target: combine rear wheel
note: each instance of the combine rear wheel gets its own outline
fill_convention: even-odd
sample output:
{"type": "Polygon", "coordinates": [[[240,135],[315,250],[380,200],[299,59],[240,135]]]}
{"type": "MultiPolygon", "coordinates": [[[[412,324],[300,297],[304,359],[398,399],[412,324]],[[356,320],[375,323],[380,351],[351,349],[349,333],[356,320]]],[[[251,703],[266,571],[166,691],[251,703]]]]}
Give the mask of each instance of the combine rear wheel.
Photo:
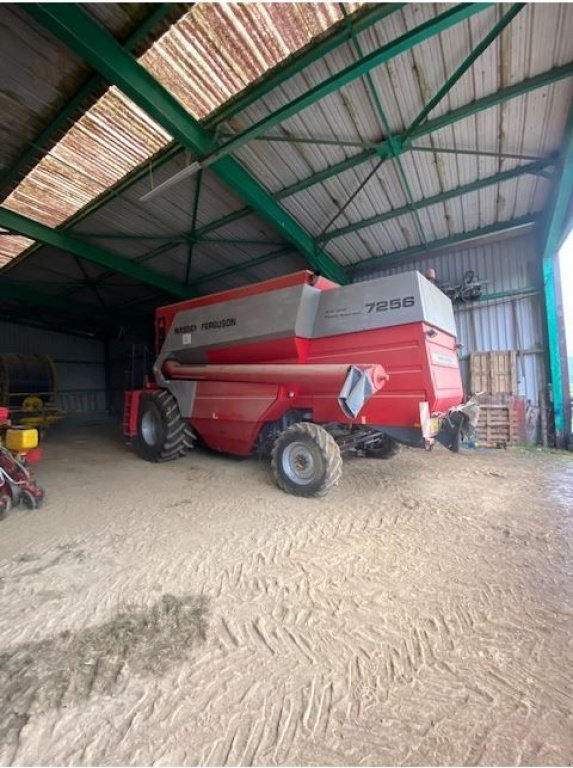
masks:
{"type": "Polygon", "coordinates": [[[401,445],[395,440],[387,435],[381,435],[376,441],[369,444],[364,448],[364,453],[367,457],[372,458],[390,459],[391,458],[399,453],[401,449],[401,445]]]}
{"type": "Polygon", "coordinates": [[[272,454],[272,467],[277,484],[283,491],[299,496],[323,496],[339,482],[342,472],[342,460],[339,447],[333,437],[321,426],[308,422],[300,422],[289,427],[280,434],[275,443],[272,454]]]}
{"type": "Polygon", "coordinates": [[[170,392],[164,389],[144,393],[140,400],[137,438],[135,442],[135,446],[138,453],[143,459],[153,462],[162,462],[172,460],[182,455],[192,447],[192,434],[189,428],[182,418],[176,400],[170,392]]]}

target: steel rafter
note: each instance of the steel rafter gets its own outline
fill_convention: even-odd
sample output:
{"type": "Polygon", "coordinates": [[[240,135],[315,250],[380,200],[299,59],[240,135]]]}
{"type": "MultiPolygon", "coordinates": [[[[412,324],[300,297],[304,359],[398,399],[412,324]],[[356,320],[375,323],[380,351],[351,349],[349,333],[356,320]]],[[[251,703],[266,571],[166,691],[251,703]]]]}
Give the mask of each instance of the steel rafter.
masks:
{"type": "Polygon", "coordinates": [[[210,117],[205,122],[206,128],[214,128],[221,125],[263,98],[293,77],[314,63],[322,59],[337,48],[348,42],[353,35],[362,33],[406,5],[400,3],[374,3],[366,5],[347,17],[348,23],[342,19],[320,39],[312,42],[302,50],[297,52],[268,72],[258,81],[224,104],[210,117]]]}
{"type": "MultiPolygon", "coordinates": [[[[93,74],[86,80],[58,114],[53,119],[47,127],[32,141],[24,152],[0,175],[0,191],[10,184],[18,174],[39,162],[40,158],[36,157],[38,149],[43,150],[65,126],[68,121],[97,91],[104,83],[103,79],[97,74],[93,74]]],[[[123,45],[127,51],[134,51],[168,14],[173,13],[173,5],[169,3],[160,3],[151,11],[137,28],[127,39],[123,45]]]]}
{"type": "Polygon", "coordinates": [[[563,364],[560,341],[561,333],[557,302],[556,277],[558,253],[564,233],[569,208],[573,195],[573,101],[572,101],[566,123],[560,156],[558,176],[546,208],[547,212],[542,251],[542,267],[549,350],[549,365],[551,379],[556,441],[559,448],[564,440],[566,423],[565,402],[568,394],[564,391],[563,364]]]}
{"type": "MultiPolygon", "coordinates": [[[[550,85],[563,79],[573,76],[573,63],[556,68],[503,89],[421,124],[407,139],[405,130],[395,136],[395,142],[402,153],[410,150],[409,143],[476,114],[534,90],[550,85]]],[[[387,140],[382,140],[377,145],[318,172],[275,193],[275,199],[281,200],[362,164],[380,155],[387,156],[391,152],[387,140]]]]}
{"type": "MultiPolygon", "coordinates": [[[[245,109],[251,104],[263,97],[273,88],[292,77],[331,51],[344,44],[349,38],[349,31],[341,22],[332,28],[318,41],[314,41],[301,51],[294,54],[265,75],[262,81],[254,83],[224,105],[204,121],[204,125],[208,130],[215,129],[231,116],[245,109]]],[[[173,140],[166,148],[161,150],[149,161],[137,168],[65,222],[61,228],[67,229],[102,207],[110,200],[123,193],[148,174],[150,168],[156,170],[186,150],[173,140]]],[[[405,3],[381,3],[366,6],[357,10],[351,17],[353,28],[358,32],[363,32],[387,16],[401,8],[405,3]]],[[[236,220],[246,212],[253,212],[248,206],[239,215],[235,214],[228,222],[236,220]]],[[[40,246],[32,245],[25,253],[30,254],[40,246]]],[[[212,231],[207,224],[205,232],[212,231]]]]}
{"type": "MultiPolygon", "coordinates": [[[[458,152],[462,154],[472,150],[464,150],[418,147],[411,146],[410,142],[483,111],[542,87],[546,87],[563,79],[573,76],[573,63],[558,67],[472,102],[424,124],[406,142],[404,130],[394,138],[401,152],[411,151],[436,152],[458,152]]],[[[349,170],[377,157],[379,153],[388,154],[386,140],[367,146],[364,151],[315,173],[275,193],[274,198],[279,201],[349,170]]],[[[253,212],[249,206],[233,213],[215,220],[202,229],[206,232],[212,232],[253,212]]],[[[537,159],[532,157],[524,157],[523,159],[537,159]]]]}
{"type": "Polygon", "coordinates": [[[486,236],[536,224],[537,216],[530,215],[504,222],[500,222],[468,232],[461,233],[427,243],[427,245],[414,246],[410,248],[369,258],[352,265],[346,269],[352,277],[362,272],[366,272],[392,263],[409,260],[426,255],[428,251],[433,251],[486,236]]]}
{"type": "MultiPolygon", "coordinates": [[[[179,102],[140,65],[80,6],[68,4],[30,4],[22,7],[78,55],[119,88],[196,156],[203,157],[216,148],[215,139],[183,108],[179,102]]],[[[296,246],[312,267],[331,279],[343,281],[347,278],[341,267],[316,245],[310,236],[270,195],[248,171],[233,158],[226,156],[211,166],[214,172],[249,204],[262,215],[288,240],[296,246]]]]}
{"type": "MultiPolygon", "coordinates": [[[[450,190],[416,201],[414,205],[417,210],[435,205],[460,196],[471,193],[495,184],[499,184],[526,175],[539,175],[549,167],[556,164],[556,159],[541,160],[490,176],[450,190]]],[[[410,204],[402,207],[388,211],[324,234],[318,241],[323,242],[354,233],[362,229],[411,213],[413,208],[410,204]]]]}
{"type": "Polygon", "coordinates": [[[347,85],[379,66],[460,22],[488,8],[492,3],[461,3],[451,8],[365,56],[293,100],[240,133],[217,148],[212,148],[201,161],[203,167],[209,166],[232,153],[251,140],[347,85]]]}
{"type": "Polygon", "coordinates": [[[120,273],[164,291],[178,298],[187,298],[190,294],[189,289],[173,280],[133,261],[117,255],[99,247],[81,240],[61,230],[53,229],[0,206],[0,226],[13,232],[29,238],[60,249],[80,258],[94,263],[120,273]]]}
{"type": "Polygon", "coordinates": [[[471,52],[444,84],[427,103],[410,125],[405,133],[408,138],[415,130],[422,123],[462,76],[497,38],[519,12],[525,7],[525,3],[520,4],[514,4],[507,13],[503,16],[477,45],[473,48],[471,52]]]}

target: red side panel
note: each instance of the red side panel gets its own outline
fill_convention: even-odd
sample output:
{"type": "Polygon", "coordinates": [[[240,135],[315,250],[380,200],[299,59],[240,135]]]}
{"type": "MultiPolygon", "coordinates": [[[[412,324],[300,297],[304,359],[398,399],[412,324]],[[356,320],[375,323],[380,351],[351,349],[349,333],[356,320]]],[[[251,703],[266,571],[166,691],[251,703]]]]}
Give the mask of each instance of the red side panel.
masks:
{"type": "Polygon", "coordinates": [[[191,424],[208,446],[216,450],[241,455],[249,455],[262,424],[266,421],[273,421],[280,417],[289,408],[288,394],[284,387],[273,385],[257,385],[241,383],[211,382],[198,382],[197,386],[192,415],[191,424]]]}
{"type": "MultiPolygon", "coordinates": [[[[311,340],[308,363],[332,363],[337,362],[382,364],[389,375],[389,380],[384,388],[372,397],[356,420],[360,423],[410,427],[419,425],[419,402],[428,401],[431,412],[442,412],[461,401],[463,392],[454,338],[423,323],[413,323],[404,325],[311,340]]],[[[318,403],[315,412],[315,420],[321,421],[322,412],[327,409],[318,403]]]]}

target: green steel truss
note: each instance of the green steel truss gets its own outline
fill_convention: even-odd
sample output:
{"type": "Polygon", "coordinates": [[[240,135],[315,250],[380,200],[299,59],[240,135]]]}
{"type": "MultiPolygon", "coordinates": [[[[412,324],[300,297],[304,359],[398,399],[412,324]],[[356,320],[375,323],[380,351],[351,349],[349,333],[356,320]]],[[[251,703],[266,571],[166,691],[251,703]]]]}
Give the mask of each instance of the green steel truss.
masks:
{"type": "Polygon", "coordinates": [[[495,184],[499,184],[526,175],[538,175],[557,162],[553,159],[547,159],[528,164],[481,179],[415,202],[413,205],[407,205],[337,229],[326,233],[320,238],[320,242],[324,242],[353,233],[380,223],[411,213],[413,209],[418,210],[438,204],[479,190],[495,184]]]}
{"type": "MultiPolygon", "coordinates": [[[[398,152],[417,151],[432,151],[432,148],[421,148],[413,146],[411,142],[486,110],[540,88],[549,86],[573,75],[573,63],[553,69],[493,93],[427,122],[420,126],[407,138],[405,130],[394,137],[394,143],[398,152]]],[[[388,141],[384,140],[377,144],[338,163],[328,167],[277,192],[274,196],[279,201],[359,166],[375,158],[380,154],[389,154],[388,141]]],[[[245,208],[232,214],[213,221],[197,232],[211,232],[251,213],[252,208],[245,208]]],[[[435,151],[455,152],[457,150],[440,150],[435,151]]],[[[459,150],[461,154],[465,150],[459,150]]]]}
{"type": "Polygon", "coordinates": [[[61,230],[51,228],[30,219],[0,206],[0,227],[53,247],[59,248],[82,259],[86,260],[120,273],[164,291],[178,298],[185,298],[190,296],[190,290],[181,284],[132,260],[117,255],[99,247],[85,242],[61,230]]]}
{"type": "MultiPolygon", "coordinates": [[[[115,39],[78,5],[66,4],[31,4],[23,7],[68,47],[119,88],[197,157],[206,156],[216,148],[215,139],[150,74],[119,46],[115,39]]],[[[212,170],[251,206],[267,219],[288,241],[295,245],[311,266],[333,280],[344,282],[346,277],[342,268],[317,246],[308,234],[233,157],[225,157],[212,165],[212,170]]]]}
{"type": "Polygon", "coordinates": [[[361,273],[402,261],[411,260],[423,256],[429,251],[442,249],[465,242],[511,230],[531,226],[537,223],[537,216],[529,215],[504,222],[500,222],[468,232],[459,233],[439,240],[430,241],[427,245],[414,246],[406,249],[377,256],[358,262],[347,269],[349,275],[353,277],[361,273]]]}
{"type": "Polygon", "coordinates": [[[64,313],[71,314],[94,320],[110,329],[117,327],[135,327],[141,324],[141,319],[114,313],[91,304],[80,304],[58,295],[54,295],[36,290],[24,284],[0,280],[0,298],[22,302],[30,305],[48,308],[64,313]]]}
{"type": "Polygon", "coordinates": [[[375,68],[462,21],[489,7],[492,3],[462,3],[452,6],[442,13],[356,61],[340,72],[335,74],[235,136],[220,147],[212,151],[202,161],[203,166],[211,164],[232,153],[249,141],[307,108],[366,74],[375,68]]]}
{"type": "MultiPolygon", "coordinates": [[[[478,113],[536,89],[550,85],[562,79],[573,76],[573,62],[528,79],[481,98],[441,116],[428,121],[421,125],[407,137],[407,130],[395,135],[394,142],[400,152],[408,151],[411,142],[465,119],[478,113]]],[[[382,140],[375,148],[371,148],[350,157],[279,191],[275,196],[277,200],[281,200],[319,183],[357,167],[379,155],[388,156],[390,152],[388,141],[382,140]]]]}

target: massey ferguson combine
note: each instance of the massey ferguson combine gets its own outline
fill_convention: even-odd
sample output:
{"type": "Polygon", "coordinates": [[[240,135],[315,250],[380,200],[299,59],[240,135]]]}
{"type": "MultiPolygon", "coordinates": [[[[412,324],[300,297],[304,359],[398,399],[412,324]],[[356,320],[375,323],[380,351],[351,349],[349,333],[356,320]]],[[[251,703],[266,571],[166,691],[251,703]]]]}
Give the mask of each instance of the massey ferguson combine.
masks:
{"type": "Polygon", "coordinates": [[[420,273],[415,271],[341,287],[306,270],[289,276],[163,307],[156,311],[156,343],[158,356],[153,369],[154,382],[145,389],[126,392],[124,432],[141,457],[154,463],[174,459],[186,453],[197,439],[214,450],[244,456],[254,453],[272,455],[272,468],[279,487],[298,496],[322,496],[341,479],[343,453],[352,450],[370,457],[389,458],[397,452],[400,443],[431,449],[436,439],[457,451],[462,432],[470,431],[476,416],[471,406],[462,406],[462,385],[457,356],[454,317],[450,300],[420,273]]]}

